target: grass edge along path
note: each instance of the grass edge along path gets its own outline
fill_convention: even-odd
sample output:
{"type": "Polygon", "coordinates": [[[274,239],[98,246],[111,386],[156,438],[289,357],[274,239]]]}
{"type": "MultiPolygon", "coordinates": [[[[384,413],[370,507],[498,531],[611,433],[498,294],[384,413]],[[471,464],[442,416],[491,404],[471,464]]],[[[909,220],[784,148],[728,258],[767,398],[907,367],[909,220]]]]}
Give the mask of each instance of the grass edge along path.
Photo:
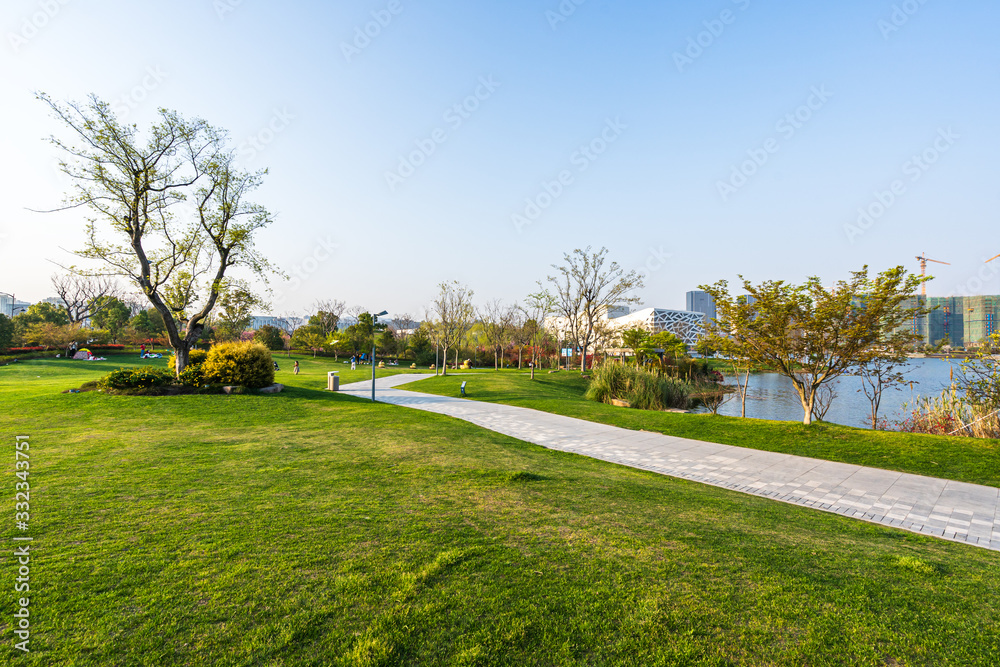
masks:
{"type": "MultiPolygon", "coordinates": [[[[695,440],[788,454],[1000,488],[1000,441],[952,436],[940,436],[860,429],[826,422],[816,422],[807,427],[801,423],[739,418],[707,414],[658,412],[616,407],[583,399],[587,381],[577,373],[563,371],[556,373],[537,372],[533,381],[526,372],[489,370],[469,379],[465,398],[528,408],[634,430],[642,430],[695,440]]],[[[437,377],[397,386],[401,389],[459,398],[462,373],[446,377],[437,377]]]]}

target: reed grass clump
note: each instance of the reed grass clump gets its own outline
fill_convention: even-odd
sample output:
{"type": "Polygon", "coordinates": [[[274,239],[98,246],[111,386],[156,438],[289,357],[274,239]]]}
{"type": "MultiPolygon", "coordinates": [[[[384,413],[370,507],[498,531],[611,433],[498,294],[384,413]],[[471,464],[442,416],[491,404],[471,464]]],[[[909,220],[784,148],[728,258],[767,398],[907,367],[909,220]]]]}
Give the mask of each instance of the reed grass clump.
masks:
{"type": "Polygon", "coordinates": [[[907,405],[910,415],[899,423],[897,429],[904,432],[962,436],[981,438],[1000,438],[1000,417],[992,406],[974,402],[958,391],[954,386],[941,392],[940,396],[918,397],[914,405],[907,405]]]}
{"type": "Polygon", "coordinates": [[[661,375],[652,371],[611,362],[602,365],[594,369],[586,395],[587,399],[610,404],[614,399],[627,401],[633,408],[652,410],[660,410],[670,408],[687,409],[690,404],[691,386],[679,379],[661,375]]]}

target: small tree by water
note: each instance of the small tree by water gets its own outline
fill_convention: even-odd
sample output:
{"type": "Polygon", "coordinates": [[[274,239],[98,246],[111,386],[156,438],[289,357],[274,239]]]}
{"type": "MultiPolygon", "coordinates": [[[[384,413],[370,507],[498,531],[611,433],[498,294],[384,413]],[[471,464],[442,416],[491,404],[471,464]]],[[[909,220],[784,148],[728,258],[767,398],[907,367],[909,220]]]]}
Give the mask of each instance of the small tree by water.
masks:
{"type": "Polygon", "coordinates": [[[866,266],[827,289],[818,277],[811,277],[803,285],[793,285],[780,281],[769,281],[756,285],[741,277],[744,288],[751,298],[741,300],[730,296],[727,281],[699,286],[714,298],[718,314],[713,329],[718,342],[731,338],[744,359],[784,375],[791,380],[803,408],[803,424],[810,425],[815,410],[817,394],[822,387],[861,364],[912,345],[918,338],[907,325],[913,318],[925,315],[929,310],[923,306],[905,307],[905,302],[925,278],[908,274],[901,265],[870,278],[866,266]]]}

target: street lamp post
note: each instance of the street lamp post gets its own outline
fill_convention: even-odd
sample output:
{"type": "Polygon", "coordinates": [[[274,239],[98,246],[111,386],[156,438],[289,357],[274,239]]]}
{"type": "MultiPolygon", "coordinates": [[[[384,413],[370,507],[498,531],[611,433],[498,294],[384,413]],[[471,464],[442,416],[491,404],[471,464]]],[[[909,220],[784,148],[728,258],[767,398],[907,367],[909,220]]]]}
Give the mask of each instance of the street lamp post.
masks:
{"type": "Polygon", "coordinates": [[[14,294],[4,292],[0,292],[0,295],[8,296],[11,300],[11,313],[10,317],[13,318],[16,313],[14,311],[16,300],[14,294]]]}
{"type": "Polygon", "coordinates": [[[376,402],[375,393],[375,350],[376,352],[375,334],[378,317],[387,315],[387,311],[383,311],[373,316],[373,343],[371,360],[372,370],[372,401],[376,402]]]}

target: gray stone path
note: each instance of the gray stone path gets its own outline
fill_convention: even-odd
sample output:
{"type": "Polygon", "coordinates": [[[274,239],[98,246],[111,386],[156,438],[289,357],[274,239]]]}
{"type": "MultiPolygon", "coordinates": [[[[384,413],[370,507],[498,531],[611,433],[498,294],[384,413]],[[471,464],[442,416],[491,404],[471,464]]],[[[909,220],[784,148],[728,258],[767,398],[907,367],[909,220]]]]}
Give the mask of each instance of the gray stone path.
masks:
{"type": "MultiPolygon", "coordinates": [[[[375,384],[379,401],[451,416],[512,437],[546,447],[826,511],[858,519],[1000,551],[1000,489],[978,485],[700,441],[616,427],[530,409],[396,389],[397,385],[413,382],[434,375],[408,374],[380,378],[375,384]]],[[[341,386],[342,393],[370,399],[371,380],[341,386]]]]}

